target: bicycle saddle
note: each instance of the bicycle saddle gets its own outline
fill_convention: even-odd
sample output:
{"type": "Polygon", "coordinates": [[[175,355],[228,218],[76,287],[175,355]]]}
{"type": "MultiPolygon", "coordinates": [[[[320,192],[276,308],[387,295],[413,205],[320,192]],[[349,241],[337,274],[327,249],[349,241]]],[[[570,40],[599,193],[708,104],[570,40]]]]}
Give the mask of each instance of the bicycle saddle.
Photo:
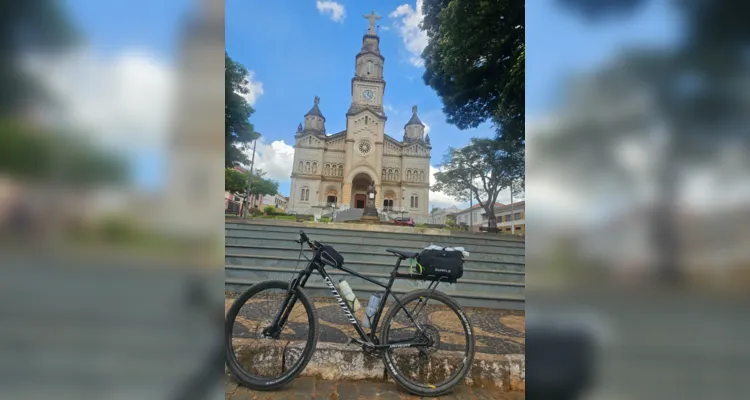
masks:
{"type": "Polygon", "coordinates": [[[414,258],[415,258],[420,254],[417,252],[411,252],[394,249],[386,249],[386,251],[391,253],[403,259],[414,258]]]}

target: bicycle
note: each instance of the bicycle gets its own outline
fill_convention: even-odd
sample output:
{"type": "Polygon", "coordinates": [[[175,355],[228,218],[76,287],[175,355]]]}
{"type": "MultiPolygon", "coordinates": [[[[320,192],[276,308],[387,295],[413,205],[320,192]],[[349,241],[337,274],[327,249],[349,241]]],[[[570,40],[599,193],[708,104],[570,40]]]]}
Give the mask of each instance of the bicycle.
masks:
{"type": "Polygon", "coordinates": [[[426,276],[399,272],[403,260],[416,260],[419,253],[392,249],[385,250],[398,257],[387,285],[343,266],[343,257],[331,247],[316,241],[311,241],[301,229],[296,243],[300,244],[300,261],[305,243],[314,252],[305,269],[299,272],[290,282],[271,280],[255,284],[237,298],[228,310],[225,325],[225,344],[227,365],[231,373],[243,385],[256,390],[275,390],[289,383],[303,371],[313,355],[320,334],[317,310],[303,288],[314,271],[318,271],[349,322],[360,337],[348,337],[346,344],[356,343],[367,353],[381,357],[390,376],[405,390],[420,396],[438,396],[448,393],[465,378],[473,362],[475,347],[473,328],[461,307],[449,295],[436,290],[439,283],[446,281],[445,277],[426,276]],[[385,294],[381,296],[373,315],[364,317],[370,321],[370,333],[366,333],[355,317],[355,312],[333,283],[325,266],[330,266],[384,288],[385,294]],[[431,281],[427,288],[410,291],[399,298],[391,290],[395,279],[419,279],[431,281]],[[263,318],[258,309],[270,302],[258,295],[267,289],[280,289],[281,293],[269,298],[281,301],[281,306],[270,306],[270,315],[263,318]],[[461,333],[450,332],[442,339],[434,324],[445,319],[452,313],[459,321],[450,326],[461,333]],[[436,353],[441,345],[445,345],[449,354],[426,365],[424,360],[436,353]],[[412,335],[402,339],[397,338],[401,326],[417,328],[412,335]],[[382,322],[382,330],[377,328],[390,295],[395,300],[382,322]],[[413,381],[422,378],[442,378],[438,383],[425,383],[413,381]],[[256,340],[262,344],[259,350],[249,349],[249,343],[256,340]],[[427,322],[417,322],[424,309],[428,309],[427,322]],[[289,328],[291,338],[281,340],[282,330],[289,328]],[[427,303],[434,299],[443,305],[429,309],[427,303]],[[240,310],[249,301],[251,305],[249,312],[240,314],[240,310]],[[242,360],[238,358],[233,345],[239,343],[242,360]],[[294,308],[305,313],[302,317],[293,316],[294,308]],[[306,322],[311,327],[306,335],[301,332],[306,322]],[[249,333],[249,327],[253,325],[261,332],[249,333]],[[417,303],[410,311],[406,306],[413,302],[417,303]],[[405,318],[396,320],[402,310],[405,318]],[[239,318],[240,326],[235,328],[235,323],[239,318]],[[465,344],[455,343],[465,338],[465,344]],[[280,376],[268,376],[277,372],[280,376]]]}

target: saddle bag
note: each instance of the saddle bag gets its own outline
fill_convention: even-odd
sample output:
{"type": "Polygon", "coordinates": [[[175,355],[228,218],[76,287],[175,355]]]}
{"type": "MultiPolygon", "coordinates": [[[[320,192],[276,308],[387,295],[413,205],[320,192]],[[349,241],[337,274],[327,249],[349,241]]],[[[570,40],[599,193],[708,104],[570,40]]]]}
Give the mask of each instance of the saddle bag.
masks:
{"type": "Polygon", "coordinates": [[[450,251],[443,249],[426,249],[421,252],[417,258],[417,262],[421,267],[421,277],[425,279],[445,281],[451,283],[455,283],[463,274],[463,269],[464,259],[461,251],[450,251]]]}

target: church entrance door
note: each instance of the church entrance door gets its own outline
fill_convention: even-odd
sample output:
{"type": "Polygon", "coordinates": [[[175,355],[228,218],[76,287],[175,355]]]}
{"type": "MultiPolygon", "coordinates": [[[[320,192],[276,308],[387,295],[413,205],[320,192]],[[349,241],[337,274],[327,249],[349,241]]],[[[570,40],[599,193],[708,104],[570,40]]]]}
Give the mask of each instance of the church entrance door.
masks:
{"type": "Polygon", "coordinates": [[[366,202],[366,194],[356,194],[355,197],[355,208],[361,209],[365,208],[366,202]]]}

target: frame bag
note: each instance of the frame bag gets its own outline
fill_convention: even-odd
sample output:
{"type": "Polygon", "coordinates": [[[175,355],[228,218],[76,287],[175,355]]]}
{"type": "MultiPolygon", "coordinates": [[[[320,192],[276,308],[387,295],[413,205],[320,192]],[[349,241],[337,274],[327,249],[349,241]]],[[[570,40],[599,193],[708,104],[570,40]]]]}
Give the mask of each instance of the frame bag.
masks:
{"type": "Polygon", "coordinates": [[[342,267],[344,262],[343,256],[331,246],[327,245],[322,245],[320,252],[320,259],[324,264],[338,269],[342,267]]]}
{"type": "Polygon", "coordinates": [[[417,262],[422,268],[422,278],[426,279],[446,281],[454,284],[463,274],[463,267],[464,261],[462,252],[458,251],[453,251],[430,249],[421,252],[417,258],[417,262]]]}

